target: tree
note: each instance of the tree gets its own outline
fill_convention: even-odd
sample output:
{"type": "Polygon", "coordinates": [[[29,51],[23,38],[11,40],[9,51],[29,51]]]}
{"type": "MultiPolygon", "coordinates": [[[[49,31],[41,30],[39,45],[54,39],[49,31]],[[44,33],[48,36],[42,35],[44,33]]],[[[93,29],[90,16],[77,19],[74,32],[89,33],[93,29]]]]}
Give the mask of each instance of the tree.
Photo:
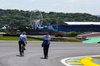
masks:
{"type": "MultiPolygon", "coordinates": [[[[91,22],[100,22],[100,17],[95,16],[87,13],[69,13],[55,12],[51,12],[47,13],[45,12],[41,12],[43,17],[43,25],[45,26],[53,24],[57,24],[55,25],[62,24],[64,22],[71,21],[69,22],[74,22],[72,21],[76,22],[78,21],[81,22],[88,22],[86,21],[91,22]]],[[[10,23],[14,23],[14,24],[19,26],[20,27],[25,26],[29,26],[30,22],[30,16],[31,12],[29,11],[20,10],[14,9],[15,10],[8,9],[6,10],[0,9],[0,24],[3,26],[6,24],[10,25],[10,23]]]]}

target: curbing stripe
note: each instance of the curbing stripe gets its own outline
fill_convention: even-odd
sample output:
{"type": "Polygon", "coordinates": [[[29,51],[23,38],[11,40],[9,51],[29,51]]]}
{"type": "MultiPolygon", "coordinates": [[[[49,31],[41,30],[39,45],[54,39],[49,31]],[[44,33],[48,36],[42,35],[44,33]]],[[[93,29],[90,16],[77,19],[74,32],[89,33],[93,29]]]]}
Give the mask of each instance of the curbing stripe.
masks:
{"type": "Polygon", "coordinates": [[[86,66],[100,66],[100,65],[95,63],[90,60],[94,59],[90,57],[85,57],[87,58],[82,59],[80,62],[86,66]]]}
{"type": "Polygon", "coordinates": [[[70,57],[70,58],[66,58],[61,60],[62,63],[67,66],[84,66],[82,63],[79,62],[77,62],[86,57],[100,57],[100,55],[90,55],[90,56],[78,56],[78,57],[70,57]],[[72,64],[70,64],[70,61],[72,64]],[[80,65],[78,65],[80,63],[80,65]],[[78,60],[77,60],[78,59],[78,60]],[[72,60],[72,61],[71,60],[72,60]],[[73,60],[74,60],[74,61],[73,60]],[[75,60],[76,60],[76,61],[75,60]],[[77,65],[76,64],[77,64],[77,65]]]}

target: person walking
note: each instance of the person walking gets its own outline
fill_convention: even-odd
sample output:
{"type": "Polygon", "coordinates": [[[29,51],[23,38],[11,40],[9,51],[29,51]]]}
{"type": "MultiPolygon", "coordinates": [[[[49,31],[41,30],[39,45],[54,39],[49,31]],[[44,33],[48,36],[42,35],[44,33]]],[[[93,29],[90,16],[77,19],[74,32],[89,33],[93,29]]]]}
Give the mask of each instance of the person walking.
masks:
{"type": "Polygon", "coordinates": [[[43,41],[42,45],[44,54],[44,58],[47,59],[48,57],[48,53],[50,42],[51,39],[49,33],[47,33],[47,34],[43,36],[43,41]]]}
{"type": "Polygon", "coordinates": [[[26,45],[24,44],[27,44],[27,39],[26,32],[22,32],[22,34],[20,36],[18,44],[19,42],[19,51],[21,56],[21,44],[23,44],[24,48],[24,50],[26,50],[25,47],[26,45]]]}

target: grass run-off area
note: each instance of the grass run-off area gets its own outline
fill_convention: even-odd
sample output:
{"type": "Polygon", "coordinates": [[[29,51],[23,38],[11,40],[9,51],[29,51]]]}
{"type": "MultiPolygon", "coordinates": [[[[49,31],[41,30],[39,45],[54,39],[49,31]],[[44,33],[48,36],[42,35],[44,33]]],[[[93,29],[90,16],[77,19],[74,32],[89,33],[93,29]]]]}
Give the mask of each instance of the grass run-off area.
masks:
{"type": "MultiPolygon", "coordinates": [[[[0,36],[0,40],[4,40],[11,41],[19,41],[19,36],[0,36]]],[[[58,40],[58,42],[83,42],[81,40],[77,39],[66,39],[62,40],[58,40]]],[[[27,41],[43,41],[41,40],[31,38],[27,38],[27,41]]]]}
{"type": "MultiPolygon", "coordinates": [[[[4,40],[11,41],[18,41],[19,39],[19,37],[17,36],[0,36],[0,40],[4,40]]],[[[41,40],[31,38],[27,38],[27,41],[43,41],[41,40]]]]}

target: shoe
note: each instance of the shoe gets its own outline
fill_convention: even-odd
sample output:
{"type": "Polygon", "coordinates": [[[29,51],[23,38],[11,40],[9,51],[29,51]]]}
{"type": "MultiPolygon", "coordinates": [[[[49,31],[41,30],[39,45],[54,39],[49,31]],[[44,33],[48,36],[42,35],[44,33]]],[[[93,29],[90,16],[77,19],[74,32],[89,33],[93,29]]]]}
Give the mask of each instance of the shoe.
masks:
{"type": "Polygon", "coordinates": [[[46,59],[46,56],[44,56],[44,59],[46,59]]]}
{"type": "Polygon", "coordinates": [[[48,59],[48,56],[47,56],[45,57],[44,58],[44,59],[48,59]]]}
{"type": "Polygon", "coordinates": [[[19,57],[24,57],[24,55],[15,55],[19,57]]]}
{"type": "Polygon", "coordinates": [[[24,50],[26,50],[25,47],[24,50]]]}
{"type": "Polygon", "coordinates": [[[49,59],[45,57],[44,57],[44,59],[49,59]]]}
{"type": "Polygon", "coordinates": [[[48,59],[48,55],[46,58],[48,59]]]}
{"type": "Polygon", "coordinates": [[[25,55],[20,55],[23,57],[25,55]]]}

